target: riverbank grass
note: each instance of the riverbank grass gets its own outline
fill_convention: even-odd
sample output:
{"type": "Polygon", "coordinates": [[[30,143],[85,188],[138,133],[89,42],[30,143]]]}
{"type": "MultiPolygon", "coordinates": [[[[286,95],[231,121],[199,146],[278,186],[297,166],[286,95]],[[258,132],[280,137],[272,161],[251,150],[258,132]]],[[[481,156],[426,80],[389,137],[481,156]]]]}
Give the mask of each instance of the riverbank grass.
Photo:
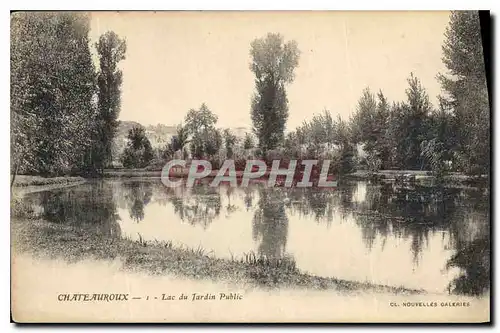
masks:
{"type": "Polygon", "coordinates": [[[248,284],[265,288],[286,287],[322,289],[329,289],[341,291],[367,291],[388,292],[398,294],[418,294],[424,291],[343,280],[330,277],[321,277],[300,272],[296,267],[293,258],[275,260],[258,256],[251,252],[239,258],[225,259],[217,258],[208,251],[200,247],[196,249],[180,246],[174,246],[172,242],[147,241],[140,237],[136,240],[122,238],[118,235],[107,235],[65,225],[51,223],[39,218],[16,218],[11,223],[13,253],[28,252],[36,256],[64,259],[71,262],[87,259],[109,260],[120,259],[126,270],[138,270],[153,274],[171,274],[183,277],[248,284]]]}
{"type": "MultiPolygon", "coordinates": [[[[416,180],[431,180],[435,178],[431,172],[422,170],[380,170],[377,172],[370,172],[366,170],[358,170],[344,176],[345,178],[353,180],[370,180],[374,178],[381,180],[393,180],[398,177],[405,175],[410,175],[415,176],[416,180]]],[[[486,175],[479,177],[469,176],[462,173],[454,172],[450,172],[444,176],[443,182],[446,184],[473,183],[471,184],[487,183],[488,179],[486,175]]]]}
{"type": "Polygon", "coordinates": [[[39,186],[56,185],[66,185],[85,181],[85,179],[81,177],[72,177],[68,176],[60,177],[47,177],[24,175],[17,175],[14,182],[13,186],[16,187],[39,186]]]}

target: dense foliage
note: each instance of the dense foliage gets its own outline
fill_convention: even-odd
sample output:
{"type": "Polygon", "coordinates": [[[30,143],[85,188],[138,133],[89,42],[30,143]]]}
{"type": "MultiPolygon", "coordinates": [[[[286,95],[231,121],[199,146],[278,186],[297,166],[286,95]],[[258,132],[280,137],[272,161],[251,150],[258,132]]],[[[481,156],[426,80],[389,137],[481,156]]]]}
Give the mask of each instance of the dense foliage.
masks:
{"type": "Polygon", "coordinates": [[[253,97],[251,104],[251,117],[253,124],[253,130],[259,139],[259,147],[264,151],[277,148],[283,141],[286,122],[288,118],[288,101],[285,88],[287,84],[293,82],[295,68],[298,64],[299,52],[296,42],[291,40],[285,44],[282,35],[269,33],[266,37],[254,40],[251,44],[251,49],[250,53],[252,58],[250,68],[255,75],[255,80],[256,92],[253,97]]]}
{"type": "Polygon", "coordinates": [[[432,106],[425,90],[418,79],[411,73],[406,91],[407,100],[393,103],[391,108],[381,91],[378,95],[378,103],[368,87],[363,93],[359,101],[357,110],[351,120],[353,135],[356,143],[361,143],[369,158],[385,168],[420,170],[430,170],[440,177],[447,171],[459,171],[476,175],[488,174],[490,166],[490,113],[482,48],[478,12],[459,11],[451,14],[449,26],[446,31],[443,49],[443,61],[449,71],[448,75],[439,74],[438,78],[446,95],[440,96],[438,107],[432,106]]]}
{"type": "Polygon", "coordinates": [[[122,162],[124,167],[131,168],[144,168],[150,163],[154,156],[152,147],[150,142],[146,136],[144,127],[133,127],[129,132],[127,137],[128,141],[127,146],[124,151],[122,157],[122,162]]]}
{"type": "Polygon", "coordinates": [[[443,98],[444,107],[449,110],[452,116],[452,123],[454,135],[452,139],[454,155],[461,171],[476,174],[488,174],[490,169],[490,109],[482,46],[482,42],[478,13],[471,11],[456,11],[451,14],[449,26],[445,34],[446,38],[443,47],[443,61],[450,72],[446,75],[438,75],[443,88],[447,93],[443,98]]]}
{"type": "MultiPolygon", "coordinates": [[[[217,127],[218,116],[203,103],[198,109],[190,109],[168,144],[154,152],[143,128],[134,128],[129,133],[127,146],[121,159],[125,167],[146,167],[153,159],[160,164],[171,158],[206,158],[219,165],[224,158],[243,160],[251,156],[268,159],[272,157],[330,159],[336,172],[348,173],[360,168],[375,172],[381,169],[428,170],[441,177],[451,170],[476,175],[488,174],[490,167],[490,113],[478,14],[474,12],[458,11],[451,14],[443,45],[443,61],[449,72],[437,76],[444,92],[437,105],[432,105],[425,89],[414,73],[409,73],[405,101],[389,101],[381,90],[375,94],[368,87],[362,91],[356,110],[348,122],[326,110],[310,118],[294,129],[285,129],[289,111],[286,87],[293,82],[295,69],[298,65],[300,53],[296,41],[285,42],[283,35],[270,33],[253,41],[250,46],[250,69],[255,76],[255,92],[251,102],[252,132],[240,139],[230,130],[217,127]]],[[[117,65],[125,59],[126,43],[113,32],[104,33],[95,46],[98,61],[94,64],[89,43],[89,17],[81,13],[16,13],[12,15],[11,42],[11,173],[50,175],[71,174],[98,174],[111,163],[112,143],[116,133],[121,102],[122,73],[117,65]]]]}
{"type": "Polygon", "coordinates": [[[121,73],[116,68],[117,63],[124,58],[125,43],[112,33],[108,33],[103,36],[97,45],[100,61],[98,73],[93,63],[89,43],[89,17],[83,13],[19,12],[11,15],[11,164],[12,182],[17,173],[51,176],[60,174],[98,172],[105,163],[120,107],[119,90],[121,82],[121,73]]]}
{"type": "Polygon", "coordinates": [[[97,78],[98,92],[97,90],[98,102],[97,125],[94,137],[92,165],[92,169],[101,170],[111,163],[112,151],[112,140],[115,136],[118,125],[117,119],[120,111],[121,101],[121,95],[122,73],[117,66],[120,61],[125,59],[126,46],[125,41],[120,39],[114,32],[110,31],[100,37],[99,41],[96,45],[99,58],[100,69],[97,78]]]}

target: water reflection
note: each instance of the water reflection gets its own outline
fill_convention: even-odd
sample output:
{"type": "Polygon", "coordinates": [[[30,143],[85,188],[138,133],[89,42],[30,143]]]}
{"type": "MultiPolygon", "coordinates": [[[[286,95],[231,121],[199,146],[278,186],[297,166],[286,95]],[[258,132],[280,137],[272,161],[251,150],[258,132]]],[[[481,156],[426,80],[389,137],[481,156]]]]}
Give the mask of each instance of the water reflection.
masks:
{"type": "Polygon", "coordinates": [[[441,234],[443,238],[446,232],[450,235],[449,242],[446,247],[455,249],[464,247],[470,240],[471,233],[476,232],[470,229],[482,228],[482,234],[488,231],[488,213],[484,204],[484,198],[478,189],[470,189],[466,191],[455,188],[428,188],[416,185],[411,188],[397,187],[391,184],[368,186],[362,183],[358,183],[358,192],[360,186],[365,187],[361,190],[366,194],[365,199],[355,202],[354,210],[357,217],[356,221],[362,231],[367,247],[372,248],[375,237],[380,236],[384,239],[394,236],[411,241],[411,248],[414,264],[418,265],[421,252],[428,244],[430,235],[441,234]],[[474,207],[481,213],[479,217],[472,221],[464,214],[474,207]]]}
{"type": "Polygon", "coordinates": [[[118,222],[120,218],[116,211],[116,206],[112,197],[112,187],[104,183],[88,184],[66,189],[40,192],[30,197],[34,205],[40,207],[34,211],[40,211],[42,218],[53,223],[66,224],[70,226],[94,232],[100,235],[115,237],[121,237],[121,228],[118,222]]]}
{"type": "Polygon", "coordinates": [[[269,188],[271,189],[259,189],[259,195],[258,208],[255,210],[252,223],[252,235],[254,240],[259,242],[258,251],[258,255],[268,258],[275,259],[279,259],[284,257],[287,239],[288,227],[288,218],[285,210],[284,197],[283,192],[279,189],[269,188]]]}
{"type": "Polygon", "coordinates": [[[130,216],[134,221],[139,222],[143,220],[145,215],[144,209],[146,205],[150,202],[153,192],[153,186],[151,182],[142,182],[128,181],[121,184],[121,189],[120,193],[123,197],[126,203],[130,216]]]}
{"type": "Polygon", "coordinates": [[[196,186],[192,188],[162,188],[165,195],[160,202],[163,204],[169,203],[173,205],[175,214],[177,214],[182,222],[187,222],[192,225],[201,225],[205,229],[220,215],[222,206],[221,201],[221,197],[219,189],[205,186],[196,186]]]}
{"type": "Polygon", "coordinates": [[[244,205],[246,209],[246,211],[248,211],[252,208],[254,199],[253,191],[253,187],[245,187],[244,189],[243,187],[244,197],[244,205]]]}
{"type": "Polygon", "coordinates": [[[451,257],[447,264],[447,268],[456,267],[460,269],[461,271],[460,275],[452,280],[448,287],[450,291],[456,294],[462,294],[474,296],[480,295],[489,290],[490,284],[490,241],[488,237],[483,237],[485,238],[476,239],[463,247],[458,249],[457,253],[451,257]]]}
{"type": "Polygon", "coordinates": [[[489,290],[490,245],[488,197],[479,189],[452,188],[402,187],[391,184],[373,184],[362,182],[347,184],[335,189],[273,188],[257,185],[246,188],[196,186],[192,188],[166,188],[158,181],[103,181],[70,188],[30,194],[27,198],[41,209],[43,218],[54,223],[62,223],[112,237],[120,236],[132,238],[139,234],[146,239],[171,240],[195,248],[200,246],[220,257],[238,256],[253,251],[264,257],[279,259],[289,255],[295,258],[298,268],[313,274],[379,283],[463,294],[477,295],[489,290]]]}
{"type": "Polygon", "coordinates": [[[288,189],[288,195],[287,202],[292,214],[297,214],[305,217],[312,216],[316,222],[324,221],[328,224],[332,222],[335,208],[335,204],[332,200],[336,197],[336,190],[326,189],[322,190],[317,188],[305,189],[292,188],[294,189],[288,189]]]}
{"type": "Polygon", "coordinates": [[[454,254],[446,261],[446,269],[458,268],[461,272],[448,285],[448,291],[456,294],[479,295],[489,290],[490,280],[490,247],[488,199],[483,194],[483,190],[475,188],[466,189],[437,187],[432,189],[415,186],[411,188],[397,188],[387,183],[379,188],[368,186],[366,190],[366,200],[361,202],[357,208],[359,215],[363,212],[384,213],[363,215],[357,220],[362,230],[368,246],[372,245],[375,235],[380,235],[385,239],[392,234],[398,237],[411,239],[414,262],[418,266],[419,255],[427,245],[431,234],[441,233],[444,240],[446,232],[449,237],[445,248],[454,250],[454,254]]]}
{"type": "Polygon", "coordinates": [[[235,204],[234,203],[234,199],[232,204],[231,198],[234,197],[235,191],[236,190],[232,187],[228,187],[225,189],[227,201],[227,205],[225,207],[226,218],[229,218],[231,214],[239,209],[239,207],[235,204]]]}

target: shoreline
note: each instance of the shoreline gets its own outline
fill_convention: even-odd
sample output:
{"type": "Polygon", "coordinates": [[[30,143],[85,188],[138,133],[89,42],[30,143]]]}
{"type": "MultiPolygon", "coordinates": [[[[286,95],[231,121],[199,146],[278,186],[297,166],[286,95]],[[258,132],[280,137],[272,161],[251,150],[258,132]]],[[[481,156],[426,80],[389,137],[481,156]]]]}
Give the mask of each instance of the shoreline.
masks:
{"type": "MultiPolygon", "coordinates": [[[[348,174],[343,175],[336,180],[340,181],[345,180],[374,180],[374,175],[378,182],[394,181],[396,176],[408,175],[409,174],[415,176],[415,183],[432,182],[434,181],[435,177],[429,174],[429,171],[413,170],[381,170],[375,173],[371,173],[365,170],[358,170],[358,171],[348,174]]],[[[114,170],[109,169],[104,171],[103,178],[157,178],[161,178],[161,170],[124,169],[114,170]]],[[[478,179],[461,173],[450,173],[444,177],[443,185],[469,184],[473,186],[488,184],[489,180],[490,179],[482,177],[478,179]]],[[[219,170],[212,170],[210,174],[205,178],[215,177],[219,170]]],[[[236,177],[241,178],[244,172],[242,171],[236,171],[236,177]]],[[[186,174],[180,177],[170,176],[172,178],[186,178],[186,174]]]]}
{"type": "Polygon", "coordinates": [[[119,261],[85,261],[69,264],[56,259],[41,260],[28,255],[17,255],[12,261],[12,273],[18,282],[12,286],[12,297],[16,300],[12,307],[12,316],[16,322],[60,322],[64,321],[101,323],[118,322],[188,322],[199,323],[201,317],[206,318],[211,317],[212,321],[229,323],[255,321],[273,323],[279,315],[281,322],[344,322],[350,318],[358,318],[358,322],[374,321],[383,323],[389,321],[414,322],[416,318],[428,322],[484,322],[490,319],[490,293],[480,297],[451,295],[394,295],[387,293],[345,293],[322,290],[289,289],[269,290],[244,285],[178,278],[170,275],[152,276],[139,272],[128,272],[121,270],[119,261]],[[110,304],[104,301],[58,301],[68,293],[83,299],[87,293],[103,297],[103,293],[128,293],[129,300],[135,296],[148,295],[159,298],[147,301],[116,301],[110,304]],[[204,295],[239,294],[242,300],[192,300],[201,291],[204,295]],[[180,299],[181,294],[187,295],[188,299],[184,301],[164,301],[163,294],[180,299]],[[38,304],[46,305],[42,310],[38,304]],[[400,307],[390,306],[396,304],[400,307]]]}
{"type": "Polygon", "coordinates": [[[86,259],[109,260],[120,259],[124,270],[139,270],[153,275],[172,274],[180,277],[216,281],[248,284],[271,289],[285,287],[325,290],[336,290],[340,292],[353,292],[362,291],[383,292],[395,294],[428,294],[424,291],[400,287],[337,279],[333,277],[322,277],[304,273],[297,269],[294,262],[284,260],[274,261],[252,257],[243,258],[223,259],[208,255],[204,249],[195,249],[173,246],[171,242],[156,242],[140,240],[136,241],[119,237],[112,238],[62,225],[52,223],[42,219],[12,218],[11,225],[12,253],[28,253],[43,257],[60,258],[70,262],[80,261],[86,259]]]}
{"type": "MultiPolygon", "coordinates": [[[[415,183],[428,181],[432,181],[436,178],[427,171],[415,170],[382,170],[372,173],[366,170],[358,170],[358,171],[345,175],[345,179],[352,180],[371,180],[376,177],[380,181],[395,181],[395,178],[405,175],[415,176],[415,183]]],[[[444,176],[444,185],[461,184],[488,184],[489,179],[484,177],[478,178],[461,173],[453,172],[444,176]]]]}
{"type": "MultiPolygon", "coordinates": [[[[78,176],[71,176],[49,177],[21,175],[16,176],[15,182],[11,189],[11,197],[23,196],[28,193],[51,190],[84,184],[89,181],[104,179],[161,179],[161,170],[125,169],[116,170],[106,169],[101,177],[92,177],[86,178],[78,176]]],[[[381,170],[375,173],[370,173],[365,170],[357,170],[359,171],[344,175],[338,179],[339,182],[346,181],[372,181],[374,180],[380,184],[394,182],[396,177],[404,175],[414,175],[416,179],[412,182],[403,182],[402,185],[410,185],[415,184],[434,187],[434,177],[428,174],[428,171],[412,170],[381,170]]],[[[489,179],[484,177],[476,178],[460,173],[452,173],[445,176],[441,186],[452,187],[483,187],[489,185],[489,179]]],[[[217,174],[218,170],[213,170],[207,178],[213,178],[217,174]]],[[[237,179],[241,179],[244,171],[237,171],[236,175],[237,179]]],[[[170,178],[185,179],[186,177],[169,176],[170,178]]]]}
{"type": "Polygon", "coordinates": [[[37,176],[27,175],[16,175],[16,177],[12,188],[18,188],[34,186],[39,186],[62,185],[66,185],[81,182],[85,182],[86,178],[78,176],[70,176],[48,177],[44,177],[36,175],[37,176]]]}
{"type": "MultiPolygon", "coordinates": [[[[102,177],[91,177],[87,178],[70,176],[54,177],[49,177],[18,175],[14,184],[11,188],[11,193],[22,194],[55,189],[70,186],[80,185],[88,181],[103,179],[161,179],[161,170],[123,169],[119,170],[111,170],[109,169],[104,171],[102,177]]],[[[401,184],[414,184],[434,186],[434,176],[428,174],[428,171],[410,170],[384,170],[374,173],[370,173],[365,170],[359,170],[342,176],[337,181],[375,181],[381,183],[394,182],[396,177],[404,175],[414,175],[416,179],[412,182],[404,182],[401,184]]],[[[444,180],[440,185],[454,187],[456,186],[481,187],[489,184],[489,179],[484,177],[478,178],[459,173],[452,173],[445,176],[444,180]]],[[[217,174],[218,170],[213,170],[206,178],[213,178],[217,174]]],[[[237,171],[236,178],[241,179],[244,171],[237,171]]],[[[170,178],[185,179],[185,176],[170,176],[170,178]]]]}
{"type": "Polygon", "coordinates": [[[89,180],[81,177],[60,177],[48,178],[37,176],[17,176],[14,185],[10,188],[11,204],[12,206],[12,201],[15,201],[27,194],[32,193],[57,189],[65,188],[83,184],[89,180]],[[21,177],[21,182],[17,182],[17,177],[21,177]]]}

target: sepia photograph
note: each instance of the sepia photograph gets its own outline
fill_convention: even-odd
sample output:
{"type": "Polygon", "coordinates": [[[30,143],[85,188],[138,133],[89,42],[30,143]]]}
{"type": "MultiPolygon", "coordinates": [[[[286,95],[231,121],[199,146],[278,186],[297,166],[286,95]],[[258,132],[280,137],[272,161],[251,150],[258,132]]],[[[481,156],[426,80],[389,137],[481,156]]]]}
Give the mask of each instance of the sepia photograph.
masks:
{"type": "Polygon", "coordinates": [[[10,17],[10,194],[11,322],[20,323],[489,323],[491,283],[491,99],[489,11],[12,11],[10,17]]]}

